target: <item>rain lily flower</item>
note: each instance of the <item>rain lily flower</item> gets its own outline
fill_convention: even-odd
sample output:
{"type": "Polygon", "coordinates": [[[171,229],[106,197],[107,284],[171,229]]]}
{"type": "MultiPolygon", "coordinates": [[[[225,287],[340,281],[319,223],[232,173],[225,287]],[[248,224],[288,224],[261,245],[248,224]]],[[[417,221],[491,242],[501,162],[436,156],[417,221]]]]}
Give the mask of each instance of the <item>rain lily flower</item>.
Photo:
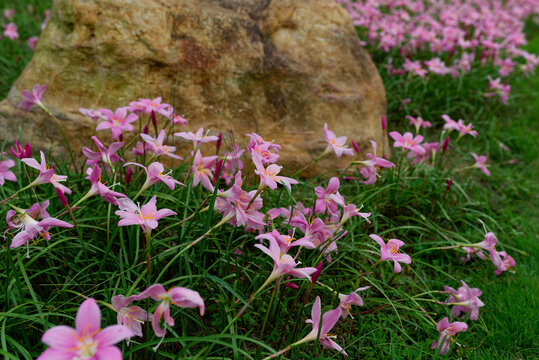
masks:
{"type": "Polygon", "coordinates": [[[417,164],[421,162],[425,162],[427,160],[431,157],[432,154],[433,158],[436,152],[437,152],[439,148],[439,144],[436,142],[432,142],[430,143],[424,143],[423,142],[422,147],[424,151],[423,153],[419,153],[412,151],[408,153],[407,157],[413,159],[411,164],[417,164]]]}
{"type": "Polygon", "coordinates": [[[9,169],[15,166],[15,162],[13,160],[7,159],[9,160],[4,160],[0,161],[0,186],[4,185],[6,180],[11,181],[17,181],[15,174],[11,171],[9,169]]]}
{"type": "Polygon", "coordinates": [[[136,205],[133,201],[128,198],[117,199],[120,210],[115,211],[115,214],[119,216],[122,219],[118,222],[118,226],[140,225],[143,231],[148,234],[149,233],[158,226],[158,220],[165,217],[176,215],[176,212],[166,208],[158,210],[156,208],[156,196],[154,195],[147,203],[141,206],[136,205]]]}
{"type": "Polygon", "coordinates": [[[29,187],[38,185],[46,183],[51,183],[55,188],[60,189],[63,193],[71,194],[72,191],[68,188],[59,182],[64,182],[67,178],[67,176],[59,175],[55,174],[54,168],[48,168],[45,158],[44,154],[41,150],[40,154],[41,156],[41,165],[35,159],[31,158],[25,158],[20,161],[24,162],[27,165],[40,171],[39,175],[29,186],[29,187]]]}
{"type": "Polygon", "coordinates": [[[154,162],[150,164],[147,168],[141,164],[133,162],[128,162],[123,166],[134,165],[140,167],[144,169],[147,175],[145,183],[141,186],[141,193],[152,185],[157,183],[162,182],[172,190],[174,190],[176,184],[181,185],[185,185],[166,174],[164,174],[164,166],[158,162],[154,162]]]}
{"type": "Polygon", "coordinates": [[[164,337],[166,334],[166,325],[173,327],[175,322],[174,320],[170,315],[170,304],[180,307],[195,308],[199,308],[201,316],[204,315],[205,305],[203,300],[198,292],[182,287],[174,287],[166,291],[164,287],[160,284],[153,284],[141,293],[133,297],[134,300],[138,300],[150,298],[160,302],[153,314],[152,323],[152,327],[155,333],[159,337],[164,337]],[[164,330],[160,326],[160,322],[163,316],[166,324],[164,330]]]}
{"type": "Polygon", "coordinates": [[[289,177],[279,176],[278,175],[282,168],[283,167],[275,164],[271,164],[264,168],[260,159],[255,153],[252,158],[256,168],[254,171],[256,174],[260,176],[260,184],[259,191],[267,186],[268,187],[273,190],[277,188],[277,183],[284,185],[291,192],[291,184],[298,184],[298,181],[289,177]]]}
{"type": "Polygon", "coordinates": [[[464,263],[465,263],[471,260],[471,256],[475,254],[480,258],[483,260],[486,260],[486,257],[484,253],[479,248],[467,247],[462,247],[462,248],[466,253],[466,257],[461,257],[460,260],[464,263]]]}
{"type": "Polygon", "coordinates": [[[318,340],[324,347],[336,350],[346,356],[347,354],[337,343],[332,340],[337,336],[328,334],[334,326],[335,326],[341,315],[341,307],[328,311],[321,316],[321,301],[319,296],[317,296],[313,305],[311,312],[311,319],[306,320],[306,323],[312,324],[312,330],[304,339],[300,340],[301,342],[318,340]]]}
{"type": "Polygon", "coordinates": [[[115,142],[111,144],[107,149],[95,135],[90,138],[95,142],[99,152],[95,152],[84,146],[82,149],[83,154],[88,158],[86,162],[87,166],[93,166],[98,165],[101,163],[105,164],[106,168],[109,169],[113,168],[115,163],[116,163],[120,160],[125,161],[115,153],[123,146],[124,142],[115,142]]]}
{"type": "Polygon", "coordinates": [[[490,176],[490,172],[487,167],[489,165],[486,165],[487,159],[486,155],[483,155],[479,156],[475,153],[470,154],[473,156],[475,160],[475,164],[472,166],[477,168],[487,176],[490,176]]]}
{"type": "Polygon", "coordinates": [[[94,165],[93,169],[89,167],[86,172],[88,176],[85,178],[91,182],[91,187],[87,194],[83,198],[76,203],[78,204],[92,196],[99,195],[106,201],[114,205],[118,205],[117,197],[126,197],[126,195],[114,191],[101,182],[102,169],[98,165],[94,165]]]}
{"type": "Polygon", "coordinates": [[[406,118],[410,120],[409,125],[412,126],[412,124],[415,128],[416,129],[416,133],[418,133],[421,127],[425,128],[429,128],[433,126],[432,125],[429,121],[425,121],[420,117],[415,118],[411,116],[406,116],[406,118]]]}
{"type": "Polygon", "coordinates": [[[53,226],[72,228],[73,225],[58,219],[50,217],[46,210],[45,210],[49,203],[47,201],[42,204],[36,203],[26,210],[11,206],[15,209],[7,212],[6,220],[10,229],[14,229],[17,233],[14,237],[10,245],[10,248],[16,248],[25,245],[29,245],[29,241],[34,239],[38,236],[46,240],[50,240],[51,234],[48,230],[53,226]]]}
{"type": "Polygon", "coordinates": [[[474,139],[477,135],[478,134],[477,131],[473,130],[472,131],[473,126],[472,123],[467,124],[469,125],[464,125],[463,121],[459,119],[458,124],[459,137],[461,137],[467,134],[468,134],[474,137],[474,139]]]}
{"type": "Polygon", "coordinates": [[[245,134],[250,138],[250,142],[247,147],[247,150],[253,157],[255,153],[259,158],[262,164],[269,164],[276,163],[280,157],[279,153],[281,146],[273,142],[266,141],[259,135],[255,133],[245,134]]]}
{"type": "Polygon", "coordinates": [[[315,193],[317,197],[315,204],[315,213],[319,214],[325,212],[327,208],[330,213],[335,213],[339,210],[336,202],[329,197],[332,195],[338,196],[344,204],[344,198],[339,194],[338,190],[340,185],[340,180],[336,177],[332,177],[329,181],[326,189],[319,187],[315,187],[315,193]]]}
{"type": "Polygon", "coordinates": [[[460,128],[460,126],[458,122],[450,118],[448,115],[444,114],[443,113],[442,118],[445,122],[443,129],[448,131],[457,130],[457,132],[460,128]]]}
{"type": "Polygon", "coordinates": [[[27,40],[27,43],[29,47],[31,50],[35,50],[35,48],[39,39],[38,37],[34,36],[33,37],[29,37],[27,40]]]}
{"type": "Polygon", "coordinates": [[[383,240],[381,237],[375,234],[368,235],[381,246],[381,256],[380,261],[389,260],[394,262],[394,273],[401,273],[401,267],[400,263],[410,264],[411,260],[410,256],[399,252],[399,248],[405,244],[401,240],[395,239],[390,239],[387,244],[383,240]]]}
{"type": "Polygon", "coordinates": [[[41,86],[38,84],[33,87],[31,92],[27,90],[21,90],[21,96],[23,100],[19,103],[17,107],[20,108],[22,107],[25,112],[32,106],[37,105],[43,109],[47,111],[43,103],[42,97],[44,93],[48,86],[46,85],[41,86]]]}
{"type": "Polygon", "coordinates": [[[148,99],[139,99],[139,103],[144,106],[143,107],[143,111],[147,114],[157,113],[162,115],[166,117],[168,117],[170,113],[171,105],[165,103],[161,103],[162,100],[160,96],[152,100],[148,99]]]}
{"type": "Polygon", "coordinates": [[[300,278],[307,278],[310,280],[310,275],[317,270],[313,267],[297,268],[298,263],[288,254],[282,254],[280,247],[276,239],[272,237],[268,238],[270,244],[269,248],[257,243],[255,246],[271,257],[274,263],[274,267],[272,272],[266,281],[262,286],[261,289],[265,287],[268,284],[285,274],[288,274],[300,278]]]}
{"type": "Polygon", "coordinates": [[[14,23],[10,23],[6,25],[4,25],[4,30],[3,35],[7,37],[11,40],[13,40],[20,37],[19,36],[17,27],[14,23]]]}
{"type": "Polygon", "coordinates": [[[516,261],[509,255],[504,251],[498,252],[498,256],[499,255],[501,260],[495,271],[495,275],[500,275],[502,272],[507,271],[512,268],[516,265],[516,261]]]}
{"type": "Polygon", "coordinates": [[[310,238],[305,237],[297,239],[289,235],[282,235],[276,230],[271,231],[273,232],[258,235],[254,238],[259,240],[266,239],[268,240],[273,239],[278,245],[282,254],[286,254],[290,248],[297,246],[303,246],[306,248],[312,249],[316,247],[314,245],[310,240],[310,238]]]}
{"type": "Polygon", "coordinates": [[[145,321],[149,319],[151,320],[152,316],[148,317],[147,312],[138,306],[129,306],[133,300],[133,296],[126,298],[122,295],[118,295],[111,298],[112,305],[117,312],[117,320],[119,325],[123,325],[128,328],[131,332],[133,336],[137,336],[142,337],[143,335],[142,329],[142,325],[145,321]]]}
{"type": "Polygon", "coordinates": [[[468,328],[466,323],[462,322],[455,322],[449,323],[448,317],[444,317],[437,325],[437,329],[440,334],[438,342],[434,341],[431,346],[432,349],[436,349],[439,348],[439,354],[443,355],[449,351],[451,342],[453,342],[453,338],[457,333],[461,332],[465,332],[468,328]]]}
{"type": "Polygon", "coordinates": [[[192,170],[193,172],[193,187],[195,187],[200,183],[202,183],[203,187],[212,192],[215,190],[211,182],[213,175],[212,167],[215,163],[218,156],[213,156],[203,157],[198,149],[193,160],[192,170]]]}
{"type": "Polygon", "coordinates": [[[171,112],[168,117],[169,117],[171,123],[176,125],[177,124],[182,125],[180,126],[184,127],[187,125],[188,121],[183,117],[179,115],[174,115],[173,117],[172,112],[171,112]]]}
{"type": "Polygon", "coordinates": [[[500,102],[506,105],[509,103],[507,102],[511,89],[511,85],[507,84],[502,84],[500,78],[499,78],[493,80],[489,75],[488,77],[489,81],[488,88],[490,91],[484,94],[484,96],[489,97],[498,96],[500,102]]]}
{"type": "Polygon", "coordinates": [[[370,286],[362,287],[357,289],[353,292],[347,295],[343,294],[339,294],[338,296],[340,300],[339,307],[341,310],[341,316],[344,320],[349,314],[353,319],[353,317],[350,313],[351,307],[352,305],[359,306],[363,306],[363,301],[361,297],[357,293],[358,291],[362,291],[371,287],[370,286]]]}
{"type": "Polygon", "coordinates": [[[91,118],[94,122],[96,122],[102,119],[107,118],[101,112],[91,109],[80,108],[78,109],[80,113],[91,118]]]}
{"type": "Polygon", "coordinates": [[[9,8],[11,9],[5,9],[3,12],[3,17],[6,19],[10,19],[14,16],[16,12],[15,9],[9,8]]]}
{"type": "Polygon", "coordinates": [[[450,73],[450,68],[448,68],[446,64],[445,64],[440,58],[436,57],[424,62],[430,72],[440,75],[446,75],[450,73]]]}
{"type": "Polygon", "coordinates": [[[112,139],[115,140],[119,138],[124,131],[132,132],[135,128],[130,124],[138,120],[138,116],[132,113],[132,114],[127,115],[127,108],[118,108],[114,113],[110,110],[106,109],[99,109],[98,111],[103,114],[106,120],[98,124],[96,128],[97,131],[108,129],[110,129],[112,134],[112,139]]]}
{"type": "Polygon", "coordinates": [[[335,133],[328,129],[327,123],[324,124],[324,138],[328,145],[324,153],[327,153],[333,150],[338,157],[342,156],[340,155],[353,156],[354,155],[354,151],[345,145],[347,138],[346,136],[336,137],[335,133]]]}
{"type": "Polygon", "coordinates": [[[171,146],[163,145],[163,142],[165,138],[165,131],[163,128],[156,139],[146,134],[140,134],[144,141],[148,144],[151,151],[158,155],[166,155],[172,158],[182,160],[183,158],[173,153],[176,151],[176,147],[171,146]]]}
{"type": "MultiPolygon", "coordinates": [[[[478,243],[472,244],[467,245],[467,247],[472,248],[476,248],[480,249],[485,250],[489,253],[490,258],[492,262],[498,269],[499,265],[500,267],[501,259],[498,253],[495,248],[498,242],[496,236],[491,232],[486,233],[483,241],[478,243]]],[[[484,257],[479,256],[482,258],[484,257]]]]}
{"type": "Polygon", "coordinates": [[[452,316],[456,317],[460,315],[461,312],[469,312],[469,318],[474,321],[478,319],[479,312],[479,308],[484,306],[484,303],[478,298],[482,294],[481,290],[474,288],[470,288],[465,282],[461,280],[463,286],[459,287],[458,291],[448,286],[444,286],[444,290],[451,293],[445,304],[454,305],[451,311],[452,316]]]}
{"type": "Polygon", "coordinates": [[[359,216],[366,220],[369,224],[371,222],[368,218],[372,213],[363,213],[358,211],[362,208],[357,208],[355,204],[350,203],[347,205],[345,205],[344,200],[342,200],[335,195],[330,195],[330,197],[334,201],[340,206],[343,207],[343,213],[338,225],[337,228],[339,228],[347,221],[354,216],[359,216]]]}
{"type": "Polygon", "coordinates": [[[410,132],[407,132],[403,135],[395,131],[388,133],[395,141],[393,145],[394,148],[400,147],[404,150],[408,150],[413,151],[422,155],[425,151],[421,145],[419,145],[423,140],[423,136],[419,135],[414,138],[410,132]]]}
{"type": "Polygon", "coordinates": [[[373,148],[373,153],[366,153],[366,160],[360,161],[355,161],[354,164],[359,164],[363,165],[360,171],[361,175],[366,179],[364,180],[360,180],[363,184],[370,185],[375,183],[377,179],[377,171],[381,168],[390,168],[395,166],[395,164],[385,159],[377,157],[377,143],[371,139],[371,144],[373,148]]]}
{"type": "Polygon", "coordinates": [[[121,350],[113,345],[132,336],[130,329],[122,325],[113,325],[101,330],[101,312],[95,300],[91,298],[84,301],[80,306],[78,310],[75,322],[75,329],[65,326],[58,326],[48,329],[44,334],[41,341],[50,347],[39,356],[37,360],[80,359],[93,359],[122,360],[122,355],[121,350]]]}
{"type": "Polygon", "coordinates": [[[188,132],[184,132],[174,133],[174,137],[175,136],[181,137],[187,140],[192,140],[194,149],[197,149],[201,144],[215,141],[219,140],[217,136],[208,136],[206,132],[206,134],[204,134],[204,130],[203,128],[199,128],[196,132],[197,133],[188,132]]]}
{"type": "Polygon", "coordinates": [[[11,152],[13,156],[19,159],[27,158],[31,157],[32,150],[30,144],[28,143],[25,144],[24,149],[21,145],[18,139],[15,142],[15,146],[11,148],[10,149],[11,152]]]}

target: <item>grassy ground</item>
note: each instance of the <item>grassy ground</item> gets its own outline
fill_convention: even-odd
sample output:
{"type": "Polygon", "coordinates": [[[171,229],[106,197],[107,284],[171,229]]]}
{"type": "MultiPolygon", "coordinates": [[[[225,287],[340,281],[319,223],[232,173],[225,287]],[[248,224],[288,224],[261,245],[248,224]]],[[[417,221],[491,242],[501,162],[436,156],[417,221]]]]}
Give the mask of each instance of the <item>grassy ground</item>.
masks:
{"type": "MultiPolygon", "coordinates": [[[[437,338],[437,331],[419,306],[437,321],[450,313],[449,309],[432,301],[445,301],[445,295],[431,293],[447,285],[458,288],[461,279],[483,291],[479,322],[468,321],[469,331],[458,336],[448,359],[535,359],[539,357],[538,274],[538,150],[539,76],[512,79],[513,90],[508,107],[486,100],[481,94],[487,83],[487,69],[475,71],[459,79],[433,78],[428,84],[417,78],[388,77],[382,72],[388,93],[390,130],[406,129],[404,115],[420,115],[440,129],[442,113],[472,121],[479,132],[478,140],[462,139],[447,162],[457,167],[472,163],[469,150],[490,155],[492,176],[487,178],[478,171],[447,173],[424,166],[404,167],[399,180],[396,171],[387,171],[375,186],[365,186],[356,182],[346,183],[341,191],[345,198],[373,212],[372,226],[354,219],[332,263],[326,265],[321,281],[337,290],[348,292],[360,286],[371,285],[362,295],[365,307],[353,309],[355,320],[348,319],[335,328],[339,342],[353,359],[435,359],[430,343],[437,338]],[[462,266],[457,250],[429,250],[458,242],[480,242],[484,232],[477,219],[482,219],[517,262],[516,272],[495,276],[491,263],[475,261],[462,266]],[[402,239],[408,244],[403,251],[412,255],[413,262],[397,277],[388,263],[376,267],[373,274],[363,275],[378,258],[377,248],[367,236],[371,233],[402,239]],[[453,187],[447,192],[445,180],[454,179],[453,187]],[[509,147],[511,152],[502,151],[499,141],[509,147]],[[411,98],[410,104],[402,105],[402,99],[411,98]]],[[[272,288],[265,290],[235,326],[226,333],[218,335],[249,297],[263,282],[271,270],[268,258],[252,247],[254,240],[251,234],[227,226],[179,258],[174,258],[180,247],[203,233],[220,218],[209,213],[200,215],[180,226],[160,227],[152,246],[159,250],[152,271],[152,281],[184,286],[197,290],[207,302],[207,314],[203,319],[189,309],[172,312],[176,321],[156,358],[193,358],[198,354],[202,357],[259,358],[281,348],[305,335],[311,329],[302,322],[309,317],[313,295],[321,295],[325,311],[339,303],[335,295],[316,285],[306,305],[302,306],[307,287],[306,282],[298,282],[300,290],[278,286],[273,306],[269,307],[272,288]],[[245,255],[238,257],[232,252],[241,245],[245,255]],[[261,327],[267,317],[269,325],[263,333],[261,327]]],[[[139,230],[133,227],[117,228],[114,208],[94,198],[77,216],[79,226],[75,231],[56,230],[47,247],[44,241],[33,247],[30,260],[24,260],[24,251],[8,251],[3,242],[0,260],[0,354],[10,359],[33,359],[44,349],[38,342],[44,329],[57,324],[71,324],[82,294],[110,302],[110,296],[140,291],[145,282],[142,243],[139,230]]],[[[5,69],[0,75],[0,99],[4,95],[31,56],[24,43],[12,43],[0,38],[0,60],[5,69]]],[[[172,192],[158,185],[159,207],[169,207],[179,212],[179,220],[191,214],[208,195],[199,188],[184,187],[172,192]]],[[[342,356],[313,344],[292,349],[286,356],[291,359],[330,359],[342,356]]],[[[53,190],[41,186],[35,194],[28,194],[25,203],[51,198],[50,215],[63,211],[53,190]]],[[[139,359],[140,350],[155,346],[159,339],[151,338],[144,342],[134,341],[129,348],[123,345],[124,358],[139,359]]],[[[37,34],[40,25],[22,17],[23,6],[17,3],[21,39],[37,34]]],[[[312,179],[295,188],[294,197],[308,204],[313,200],[312,190],[321,180],[312,179]]],[[[289,202],[286,191],[270,194],[268,203],[282,205],[289,202]]],[[[531,26],[529,50],[539,53],[539,32],[531,26]]],[[[87,191],[87,181],[72,183],[74,201],[87,191]]],[[[311,252],[302,259],[306,267],[316,264],[319,252],[311,252]]],[[[115,323],[115,314],[101,306],[105,324],[115,323]]],[[[58,161],[57,173],[67,173],[66,164],[58,161]]],[[[133,197],[137,189],[133,186],[121,190],[133,197]]],[[[36,1],[42,11],[49,2],[36,1]]],[[[377,54],[374,59],[383,64],[383,55],[377,54]]],[[[18,166],[19,177],[25,177],[23,167],[18,166]]],[[[182,168],[173,173],[183,177],[182,168]]],[[[429,131],[432,141],[437,130],[429,131]]]]}

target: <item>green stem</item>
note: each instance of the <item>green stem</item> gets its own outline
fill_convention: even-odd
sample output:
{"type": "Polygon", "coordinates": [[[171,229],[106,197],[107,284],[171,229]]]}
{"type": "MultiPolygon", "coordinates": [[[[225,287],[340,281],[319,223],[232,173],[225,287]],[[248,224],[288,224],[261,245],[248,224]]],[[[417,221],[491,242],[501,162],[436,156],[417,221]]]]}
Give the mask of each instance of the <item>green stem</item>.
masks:
{"type": "Polygon", "coordinates": [[[275,284],[272,294],[270,302],[266,312],[265,318],[262,326],[260,338],[263,338],[266,326],[274,301],[280,282],[280,278],[275,284]]]}

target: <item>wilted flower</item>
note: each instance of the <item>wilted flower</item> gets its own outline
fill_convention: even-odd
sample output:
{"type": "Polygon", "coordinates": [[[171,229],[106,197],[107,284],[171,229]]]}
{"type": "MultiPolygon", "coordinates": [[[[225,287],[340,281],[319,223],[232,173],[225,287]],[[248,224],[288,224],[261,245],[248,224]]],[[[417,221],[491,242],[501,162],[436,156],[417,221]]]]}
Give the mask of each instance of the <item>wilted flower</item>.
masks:
{"type": "Polygon", "coordinates": [[[462,322],[455,322],[449,323],[448,317],[444,317],[437,325],[437,329],[440,334],[438,342],[434,341],[431,346],[432,349],[436,349],[439,348],[439,354],[445,354],[449,351],[451,342],[452,342],[455,335],[460,332],[465,332],[468,328],[466,323],[462,322]]]}
{"type": "Polygon", "coordinates": [[[498,256],[499,256],[501,260],[496,269],[495,272],[496,275],[500,275],[503,271],[508,271],[515,266],[516,266],[516,261],[509,255],[504,251],[500,251],[502,252],[498,252],[498,256]]]}

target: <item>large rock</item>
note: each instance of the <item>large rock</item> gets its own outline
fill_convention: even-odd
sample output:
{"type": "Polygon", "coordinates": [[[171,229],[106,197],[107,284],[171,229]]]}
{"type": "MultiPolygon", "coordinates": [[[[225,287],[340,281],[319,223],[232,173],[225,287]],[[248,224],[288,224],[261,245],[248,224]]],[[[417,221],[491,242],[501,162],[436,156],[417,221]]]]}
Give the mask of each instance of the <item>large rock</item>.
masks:
{"type": "MultiPolygon", "coordinates": [[[[237,143],[245,144],[245,133],[256,132],[283,145],[281,163],[292,170],[308,163],[325,149],[322,132],[325,121],[335,133],[355,140],[365,149],[370,149],[369,139],[382,140],[380,120],[386,109],[385,92],[381,78],[367,53],[362,48],[347,12],[332,0],[55,0],[50,20],[38,43],[34,57],[0,106],[1,138],[15,139],[21,127],[24,140],[43,147],[61,145],[60,132],[47,115],[37,107],[26,114],[16,108],[22,89],[29,89],[35,84],[49,84],[44,97],[46,103],[59,119],[74,148],[90,143],[89,137],[96,127],[92,121],[80,115],[78,108],[116,108],[136,99],[162,96],[165,102],[173,103],[173,87],[176,83],[175,104],[179,113],[189,120],[189,130],[202,126],[215,132],[233,129],[237,143]]],[[[322,169],[344,166],[332,157],[320,162],[322,169]]]]}

